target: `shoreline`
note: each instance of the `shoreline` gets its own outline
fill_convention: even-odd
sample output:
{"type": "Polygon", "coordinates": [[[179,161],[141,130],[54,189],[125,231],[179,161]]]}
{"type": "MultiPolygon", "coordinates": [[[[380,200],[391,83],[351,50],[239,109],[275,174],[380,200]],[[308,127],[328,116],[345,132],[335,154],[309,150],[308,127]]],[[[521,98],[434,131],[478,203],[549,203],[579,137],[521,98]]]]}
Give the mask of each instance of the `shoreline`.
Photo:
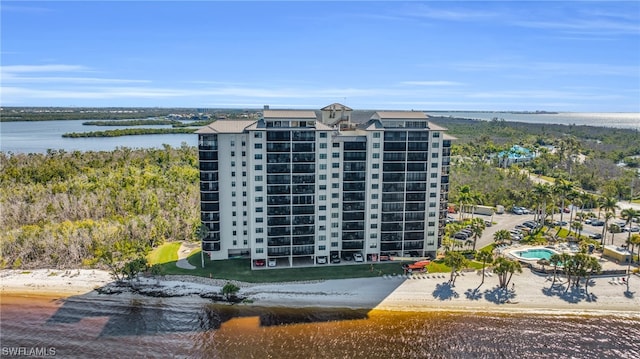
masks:
{"type": "Polygon", "coordinates": [[[551,287],[546,278],[527,271],[513,277],[515,288],[507,290],[497,289],[497,277],[486,277],[484,285],[477,291],[473,291],[480,283],[481,277],[474,272],[467,272],[457,278],[455,288],[448,285],[448,273],[424,275],[411,279],[398,276],[392,277],[362,278],[279,283],[257,284],[189,276],[167,276],[163,278],[143,278],[135,282],[141,293],[126,291],[120,294],[100,294],[94,289],[112,286],[113,281],[107,271],[95,270],[61,270],[39,269],[30,271],[0,270],[0,297],[44,297],[60,299],[78,296],[110,300],[144,298],[171,300],[178,298],[189,298],[204,303],[223,303],[201,298],[201,294],[219,293],[224,283],[231,282],[240,287],[239,294],[251,302],[234,305],[258,307],[305,308],[342,308],[397,312],[452,312],[506,315],[512,314],[571,315],[587,316],[612,315],[640,319],[640,276],[632,275],[628,285],[632,296],[625,296],[626,285],[611,284],[611,277],[595,277],[589,288],[589,298],[585,294],[583,285],[577,290],[571,289],[564,295],[564,286],[551,287]],[[162,295],[145,295],[146,292],[162,295]]]}

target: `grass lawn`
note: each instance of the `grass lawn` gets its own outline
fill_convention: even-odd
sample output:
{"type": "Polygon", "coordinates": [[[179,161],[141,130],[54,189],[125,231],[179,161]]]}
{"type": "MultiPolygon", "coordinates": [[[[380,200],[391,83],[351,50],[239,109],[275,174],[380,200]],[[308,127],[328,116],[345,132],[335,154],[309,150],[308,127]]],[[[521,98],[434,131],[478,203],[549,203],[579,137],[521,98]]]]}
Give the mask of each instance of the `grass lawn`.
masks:
{"type": "Polygon", "coordinates": [[[188,258],[188,262],[197,267],[193,270],[187,270],[176,267],[175,262],[163,263],[162,268],[164,274],[171,274],[190,275],[255,283],[281,282],[296,281],[375,277],[387,274],[403,274],[400,262],[393,262],[370,264],[359,264],[312,267],[274,269],[250,270],[250,259],[234,259],[215,261],[211,261],[205,257],[205,268],[201,268],[201,251],[196,249],[188,258]]]}
{"type": "Polygon", "coordinates": [[[162,245],[152,250],[147,256],[147,260],[149,265],[162,264],[174,262],[178,261],[178,251],[181,245],[181,242],[170,242],[162,245]]]}

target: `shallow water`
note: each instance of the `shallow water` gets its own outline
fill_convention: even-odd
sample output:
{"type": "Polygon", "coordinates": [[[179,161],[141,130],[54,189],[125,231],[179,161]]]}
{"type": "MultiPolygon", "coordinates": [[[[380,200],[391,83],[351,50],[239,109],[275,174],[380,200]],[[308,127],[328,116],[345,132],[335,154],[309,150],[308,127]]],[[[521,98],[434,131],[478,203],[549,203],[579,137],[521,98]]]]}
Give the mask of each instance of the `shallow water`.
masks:
{"type": "Polygon", "coordinates": [[[208,304],[199,298],[132,298],[119,296],[89,297],[78,296],[63,300],[46,298],[2,296],[0,338],[3,348],[18,347],[53,347],[57,357],[89,358],[120,357],[249,358],[541,358],[640,358],[640,320],[622,317],[526,315],[502,315],[486,313],[412,312],[318,308],[268,308],[249,306],[229,306],[208,304]]]}

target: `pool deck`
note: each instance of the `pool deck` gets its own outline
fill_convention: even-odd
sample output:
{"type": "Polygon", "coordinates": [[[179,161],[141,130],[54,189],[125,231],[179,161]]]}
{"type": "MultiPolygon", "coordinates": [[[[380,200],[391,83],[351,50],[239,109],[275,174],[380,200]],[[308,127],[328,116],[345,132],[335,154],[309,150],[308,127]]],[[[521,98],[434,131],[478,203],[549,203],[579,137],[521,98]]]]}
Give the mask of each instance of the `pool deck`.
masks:
{"type": "MultiPolygon", "coordinates": [[[[529,263],[538,267],[540,267],[537,263],[537,259],[529,259],[516,256],[513,252],[522,251],[529,249],[544,249],[553,250],[559,253],[575,254],[578,251],[572,250],[567,244],[560,244],[544,246],[538,245],[522,245],[518,243],[498,249],[495,253],[510,258],[514,258],[521,261],[529,263]]],[[[612,260],[602,256],[601,252],[595,252],[590,255],[597,259],[601,265],[603,271],[609,271],[622,270],[626,271],[628,267],[627,264],[619,264],[612,260]]],[[[638,263],[634,263],[630,268],[635,268],[638,263]]]]}

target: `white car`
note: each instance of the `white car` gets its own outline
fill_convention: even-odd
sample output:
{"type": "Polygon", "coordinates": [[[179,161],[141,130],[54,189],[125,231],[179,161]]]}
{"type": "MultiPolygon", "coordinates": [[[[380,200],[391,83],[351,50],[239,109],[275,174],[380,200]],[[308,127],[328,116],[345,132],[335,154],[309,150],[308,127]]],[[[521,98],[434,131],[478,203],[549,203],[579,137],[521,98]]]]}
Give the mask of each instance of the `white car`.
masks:
{"type": "Polygon", "coordinates": [[[317,263],[320,264],[326,264],[327,262],[327,257],[325,256],[318,256],[317,259],[317,263]]]}
{"type": "Polygon", "coordinates": [[[355,262],[364,262],[364,259],[362,254],[360,253],[355,253],[353,257],[354,257],[355,262]]]}
{"type": "Polygon", "coordinates": [[[270,259],[268,259],[268,267],[274,267],[278,264],[277,263],[276,259],[272,258],[270,259]]]}

